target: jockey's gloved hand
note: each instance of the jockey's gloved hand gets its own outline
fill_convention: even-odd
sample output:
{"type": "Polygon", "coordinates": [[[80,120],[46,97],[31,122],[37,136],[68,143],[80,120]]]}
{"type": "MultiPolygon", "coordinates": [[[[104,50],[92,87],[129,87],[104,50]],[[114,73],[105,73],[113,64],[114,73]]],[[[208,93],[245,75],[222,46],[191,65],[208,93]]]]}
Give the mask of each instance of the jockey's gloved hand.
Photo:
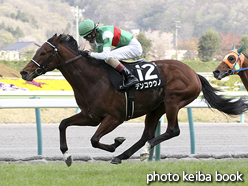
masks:
{"type": "Polygon", "coordinates": [[[89,56],[89,51],[87,50],[81,50],[80,53],[82,56],[87,57],[89,56]]]}

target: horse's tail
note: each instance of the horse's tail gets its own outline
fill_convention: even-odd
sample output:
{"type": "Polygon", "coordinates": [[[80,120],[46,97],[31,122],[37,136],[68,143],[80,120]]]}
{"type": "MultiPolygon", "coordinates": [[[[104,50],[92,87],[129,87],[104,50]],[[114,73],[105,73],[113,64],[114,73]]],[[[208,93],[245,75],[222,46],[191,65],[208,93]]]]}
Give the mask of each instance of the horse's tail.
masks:
{"type": "Polygon", "coordinates": [[[216,109],[229,115],[239,115],[246,111],[248,109],[248,105],[245,99],[241,98],[237,100],[237,99],[226,98],[222,97],[224,96],[218,95],[214,92],[219,91],[219,90],[211,86],[207,80],[202,76],[198,74],[200,80],[202,85],[202,89],[203,95],[209,106],[216,109]]]}

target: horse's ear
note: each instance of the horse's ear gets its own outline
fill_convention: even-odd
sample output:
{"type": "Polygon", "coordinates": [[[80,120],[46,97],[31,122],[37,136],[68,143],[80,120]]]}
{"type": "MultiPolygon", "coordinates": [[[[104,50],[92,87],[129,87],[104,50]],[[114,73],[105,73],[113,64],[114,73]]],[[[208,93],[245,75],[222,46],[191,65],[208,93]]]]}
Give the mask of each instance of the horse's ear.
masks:
{"type": "Polygon", "coordinates": [[[242,52],[244,45],[244,44],[236,51],[240,54],[242,52]]]}
{"type": "Polygon", "coordinates": [[[62,35],[60,34],[59,36],[54,39],[54,43],[59,43],[62,35]]]}
{"type": "Polygon", "coordinates": [[[235,45],[233,45],[232,50],[236,49],[235,48],[235,45]]]}
{"type": "Polygon", "coordinates": [[[56,33],[51,37],[57,37],[57,33],[56,33]]]}

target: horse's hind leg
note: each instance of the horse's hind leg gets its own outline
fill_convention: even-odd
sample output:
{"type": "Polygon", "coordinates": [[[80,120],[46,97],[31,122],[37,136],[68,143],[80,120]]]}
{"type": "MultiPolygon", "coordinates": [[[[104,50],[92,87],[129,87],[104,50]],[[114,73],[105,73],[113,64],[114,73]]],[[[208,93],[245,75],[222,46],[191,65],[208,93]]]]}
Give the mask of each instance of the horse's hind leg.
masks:
{"type": "Polygon", "coordinates": [[[168,103],[166,106],[166,115],[168,123],[168,125],[165,133],[162,134],[148,141],[149,145],[148,145],[150,149],[157,145],[158,144],[164,141],[179,135],[180,134],[180,130],[178,125],[178,121],[177,117],[179,109],[177,105],[178,104],[172,104],[170,107],[168,103]]]}
{"type": "Polygon", "coordinates": [[[159,120],[161,116],[165,113],[164,104],[161,104],[160,106],[153,111],[147,114],[146,117],[145,122],[145,126],[141,139],[134,144],[134,145],[124,152],[118,156],[113,159],[112,159],[111,163],[116,164],[120,164],[122,160],[127,159],[130,157],[142,147],[144,146],[147,141],[153,138],[154,138],[157,125],[159,120]]]}
{"type": "Polygon", "coordinates": [[[102,149],[110,152],[114,152],[117,147],[122,144],[125,140],[125,138],[123,137],[119,137],[115,138],[115,142],[112,144],[111,145],[103,144],[99,142],[102,137],[107,134],[113,130],[118,126],[119,126],[121,122],[120,121],[116,119],[111,116],[106,116],[101,123],[98,128],[94,135],[92,136],[91,141],[93,147],[102,149]]]}

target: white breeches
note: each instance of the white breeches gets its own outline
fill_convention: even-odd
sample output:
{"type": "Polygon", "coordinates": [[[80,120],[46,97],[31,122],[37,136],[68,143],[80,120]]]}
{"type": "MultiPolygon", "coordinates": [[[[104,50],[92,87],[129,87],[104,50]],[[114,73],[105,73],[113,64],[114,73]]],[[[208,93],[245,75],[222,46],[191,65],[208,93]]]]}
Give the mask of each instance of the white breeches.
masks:
{"type": "Polygon", "coordinates": [[[136,58],[140,56],[141,56],[142,52],[142,47],[138,40],[135,38],[133,38],[129,44],[129,45],[118,48],[116,48],[110,51],[109,58],[105,61],[107,61],[112,57],[118,60],[126,60],[136,58]]]}

